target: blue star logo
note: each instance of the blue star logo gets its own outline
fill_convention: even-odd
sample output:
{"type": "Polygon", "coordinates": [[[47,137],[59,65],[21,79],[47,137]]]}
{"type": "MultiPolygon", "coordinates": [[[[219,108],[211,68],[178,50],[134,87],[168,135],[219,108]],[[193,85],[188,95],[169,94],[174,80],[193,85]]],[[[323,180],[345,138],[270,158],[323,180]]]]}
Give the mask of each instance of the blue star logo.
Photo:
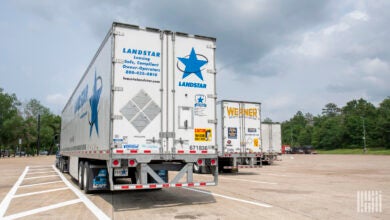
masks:
{"type": "Polygon", "coordinates": [[[198,103],[203,103],[203,98],[201,97],[198,98],[198,103]]]}
{"type": "Polygon", "coordinates": [[[191,74],[195,74],[197,77],[203,81],[203,77],[200,68],[205,65],[208,61],[207,58],[203,56],[207,60],[199,60],[195,51],[193,47],[188,58],[186,57],[188,56],[182,58],[178,57],[179,61],[185,65],[185,69],[184,71],[179,68],[184,73],[182,77],[182,79],[186,78],[187,77],[191,74]]]}
{"type": "Polygon", "coordinates": [[[89,122],[90,126],[90,136],[91,136],[93,129],[93,127],[95,127],[97,135],[99,135],[98,120],[98,107],[101,93],[102,89],[102,79],[99,75],[99,77],[96,76],[96,69],[95,71],[95,77],[93,89],[93,93],[89,100],[90,105],[91,109],[91,117],[89,122]],[[99,80],[100,80],[101,85],[100,88],[97,88],[97,85],[96,85],[99,80]]]}

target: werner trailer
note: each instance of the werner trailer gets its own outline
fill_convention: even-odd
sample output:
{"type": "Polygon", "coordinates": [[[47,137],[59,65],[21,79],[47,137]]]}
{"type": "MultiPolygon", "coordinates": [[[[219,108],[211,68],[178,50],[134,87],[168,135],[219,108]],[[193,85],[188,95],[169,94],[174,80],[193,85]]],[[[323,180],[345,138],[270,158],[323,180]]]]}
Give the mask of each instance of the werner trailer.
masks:
{"type": "Polygon", "coordinates": [[[218,157],[219,169],[222,171],[238,171],[239,168],[256,168],[261,167],[262,148],[261,147],[261,103],[255,102],[224,100],[217,102],[218,129],[217,127],[218,135],[217,139],[218,147],[218,157]]]}
{"type": "Polygon", "coordinates": [[[62,113],[61,138],[61,147],[58,166],[63,171],[68,171],[71,176],[78,181],[80,187],[88,193],[95,190],[126,190],[177,187],[211,186],[217,184],[218,178],[216,138],[216,91],[215,80],[216,76],[215,57],[216,42],[215,38],[156,29],[118,23],[114,23],[67,103],[62,113]],[[193,174],[193,165],[203,167],[208,160],[212,172],[209,180],[196,180],[193,174]]]}

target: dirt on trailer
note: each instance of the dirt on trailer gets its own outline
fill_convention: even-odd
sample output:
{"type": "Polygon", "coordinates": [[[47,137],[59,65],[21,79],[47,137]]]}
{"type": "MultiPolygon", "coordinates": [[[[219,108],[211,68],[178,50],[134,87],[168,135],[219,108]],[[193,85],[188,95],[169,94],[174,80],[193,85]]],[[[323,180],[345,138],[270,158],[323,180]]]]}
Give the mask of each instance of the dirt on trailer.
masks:
{"type": "MultiPolygon", "coordinates": [[[[86,195],[76,193],[77,183],[67,174],[63,174],[64,179],[52,166],[54,162],[54,156],[48,156],[0,159],[0,210],[1,218],[48,219],[69,219],[73,218],[80,219],[105,219],[213,219],[352,219],[390,219],[390,156],[358,155],[283,155],[282,160],[261,168],[240,169],[238,173],[223,174],[219,175],[219,184],[215,187],[183,188],[174,188],[158,190],[154,190],[107,192],[86,195]]],[[[207,177],[199,174],[194,174],[200,179],[207,177]]]]}

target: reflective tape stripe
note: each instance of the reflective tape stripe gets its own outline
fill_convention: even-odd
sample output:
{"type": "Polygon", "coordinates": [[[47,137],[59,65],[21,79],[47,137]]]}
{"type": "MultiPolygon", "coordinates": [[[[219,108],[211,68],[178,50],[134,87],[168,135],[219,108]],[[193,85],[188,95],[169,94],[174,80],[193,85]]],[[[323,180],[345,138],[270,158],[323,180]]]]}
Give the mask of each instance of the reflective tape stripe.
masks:
{"type": "Polygon", "coordinates": [[[166,188],[174,188],[189,187],[208,186],[214,186],[217,184],[214,182],[202,182],[198,183],[182,183],[170,184],[166,183],[162,184],[150,184],[142,185],[138,184],[120,185],[114,185],[114,190],[128,190],[147,189],[166,188]]]}

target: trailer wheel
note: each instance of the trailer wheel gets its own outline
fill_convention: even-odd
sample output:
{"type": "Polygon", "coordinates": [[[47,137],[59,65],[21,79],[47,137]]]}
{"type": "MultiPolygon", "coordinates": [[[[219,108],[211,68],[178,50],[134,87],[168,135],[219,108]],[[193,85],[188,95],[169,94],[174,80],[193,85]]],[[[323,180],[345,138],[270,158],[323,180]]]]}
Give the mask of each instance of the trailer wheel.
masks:
{"type": "Polygon", "coordinates": [[[81,190],[85,189],[83,187],[83,179],[84,175],[83,162],[81,161],[79,162],[78,173],[78,185],[81,190]]]}
{"type": "Polygon", "coordinates": [[[91,170],[88,162],[85,162],[83,168],[84,166],[83,175],[83,188],[85,193],[87,194],[91,193],[91,190],[89,188],[91,180],[90,179],[91,170]]]}
{"type": "Polygon", "coordinates": [[[59,165],[58,163],[58,170],[59,168],[62,174],[64,171],[64,165],[65,167],[64,163],[65,163],[64,159],[60,158],[58,161],[59,165]]]}
{"type": "Polygon", "coordinates": [[[63,173],[62,164],[62,160],[61,159],[63,158],[59,158],[58,161],[58,163],[56,163],[56,167],[58,168],[61,173],[63,173]]]}

